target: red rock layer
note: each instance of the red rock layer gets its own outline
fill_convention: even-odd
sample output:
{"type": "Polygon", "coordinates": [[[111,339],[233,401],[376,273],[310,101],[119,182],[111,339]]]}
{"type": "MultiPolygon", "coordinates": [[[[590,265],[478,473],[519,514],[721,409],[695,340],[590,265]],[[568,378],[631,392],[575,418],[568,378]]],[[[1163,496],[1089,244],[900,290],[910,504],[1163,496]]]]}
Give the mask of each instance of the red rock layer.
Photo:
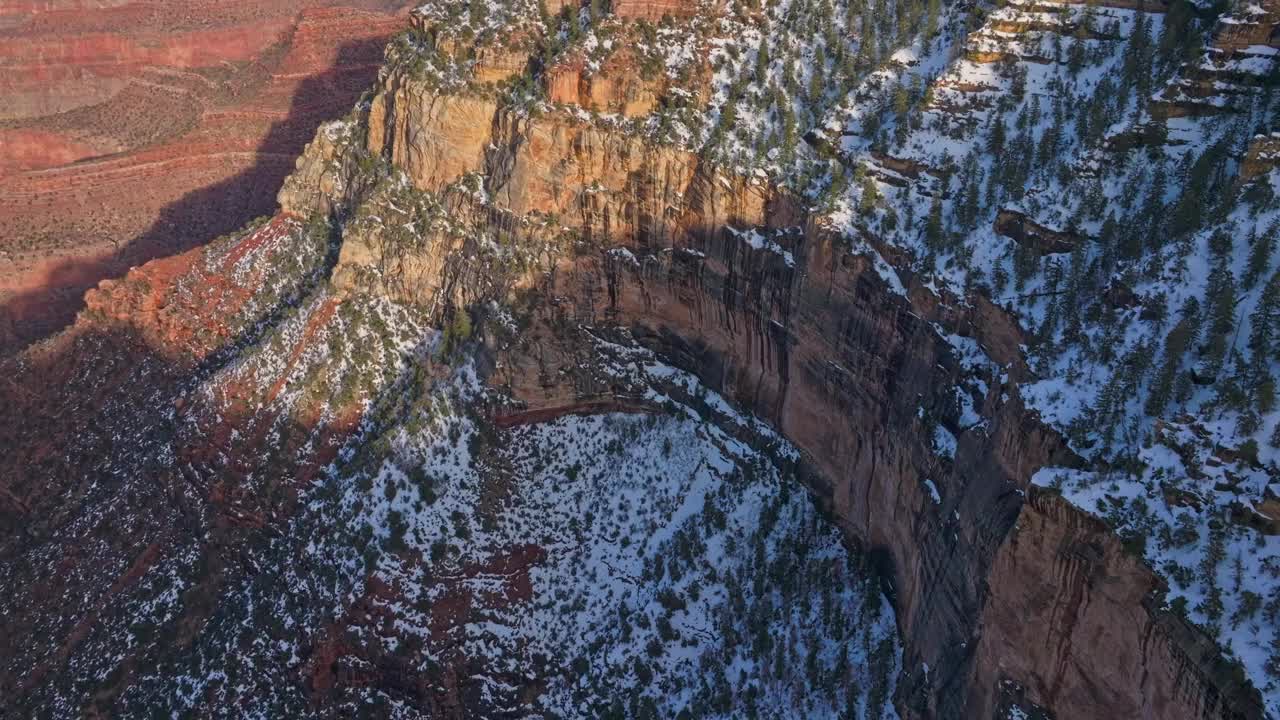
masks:
{"type": "Polygon", "coordinates": [[[0,94],[20,105],[31,86],[46,88],[25,112],[61,107],[59,77],[75,77],[77,97],[110,101],[0,128],[0,259],[0,355],[67,325],[80,305],[83,292],[104,277],[118,276],[133,265],[201,243],[274,210],[273,195],[320,121],[343,115],[376,75],[386,39],[404,25],[404,14],[384,11],[384,0],[354,0],[347,4],[378,8],[331,7],[333,0],[291,0],[281,3],[125,3],[81,9],[78,3],[9,4],[0,9],[0,68],[0,94]]]}
{"type": "Polygon", "coordinates": [[[695,14],[698,4],[692,0],[614,0],[612,7],[614,13],[622,17],[657,21],[668,15],[674,18],[685,17],[695,14]]]}

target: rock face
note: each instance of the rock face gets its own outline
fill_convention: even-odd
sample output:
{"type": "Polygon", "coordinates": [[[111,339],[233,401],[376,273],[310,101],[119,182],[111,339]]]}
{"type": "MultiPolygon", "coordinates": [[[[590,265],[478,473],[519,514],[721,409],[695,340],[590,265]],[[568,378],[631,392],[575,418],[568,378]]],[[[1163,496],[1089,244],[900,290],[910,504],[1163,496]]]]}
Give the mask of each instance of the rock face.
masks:
{"type": "Polygon", "coordinates": [[[1280,164],[1280,133],[1272,133],[1268,135],[1258,135],[1251,140],[1248,151],[1241,165],[1239,179],[1242,183],[1264,174],[1273,168],[1280,164]]]}
{"type": "MultiPolygon", "coordinates": [[[[1187,712],[1203,707],[1205,717],[1258,717],[1261,711],[1249,704],[1239,676],[1218,658],[1217,648],[1168,612],[1159,610],[1156,598],[1162,582],[1125,549],[1103,522],[1081,513],[1060,497],[1037,487],[1030,490],[1016,526],[996,555],[990,578],[991,585],[1005,590],[993,593],[983,612],[984,642],[978,646],[977,672],[1020,682],[1027,678],[1039,686],[1022,688],[1040,704],[1053,709],[1055,717],[1087,717],[1096,711],[1098,698],[1107,697],[1110,710],[1118,717],[1147,718],[1187,717],[1187,712]],[[1047,624],[1020,622],[1029,617],[1046,618],[1047,624]],[[1035,668],[1052,668],[1052,672],[1035,672],[1035,668]]],[[[980,689],[969,705],[975,710],[993,704],[980,689]]]]}
{"type": "Polygon", "coordinates": [[[367,145],[373,153],[388,152],[393,163],[404,169],[416,183],[422,186],[440,186],[477,166],[485,151],[496,106],[494,101],[464,97],[439,96],[418,85],[394,81],[374,98],[370,114],[371,119],[367,145]]]}
{"type": "Polygon", "coordinates": [[[666,16],[677,18],[692,15],[697,9],[698,3],[692,0],[616,0],[612,5],[612,9],[615,14],[621,17],[633,19],[643,19],[655,22],[666,16]]]}
{"type": "MultiPolygon", "coordinates": [[[[759,181],[725,176],[687,152],[662,148],[555,113],[531,119],[481,100],[437,95],[393,74],[383,84],[369,112],[368,147],[401,168],[420,189],[439,192],[469,173],[482,175],[486,195],[515,216],[546,215],[579,230],[588,247],[558,257],[552,270],[523,274],[513,283],[540,300],[531,305],[536,321],[523,345],[502,357],[492,382],[505,386],[535,413],[609,400],[611,391],[574,374],[583,339],[573,327],[615,323],[770,423],[804,451],[814,490],[853,539],[880,553],[891,579],[906,647],[897,703],[910,718],[994,717],[1013,701],[1061,717],[1262,718],[1260,700],[1222,668],[1209,640],[1158,608],[1159,581],[1094,519],[1030,486],[1031,475],[1042,466],[1076,462],[1062,440],[1022,408],[1017,385],[1024,377],[1017,326],[982,298],[938,298],[901,271],[907,285],[829,232],[784,194],[759,181]],[[958,349],[975,342],[1002,366],[973,366],[958,349]]],[[[444,278],[424,284],[432,307],[456,306],[510,293],[509,283],[444,278]]],[[[299,213],[351,204],[351,192],[320,199],[290,189],[280,198],[285,209],[299,213]]],[[[315,143],[298,167],[321,166],[324,143],[315,143]]],[[[437,263],[445,274],[461,270],[437,263]]]]}
{"type": "Polygon", "coordinates": [[[1178,76],[1161,93],[1152,107],[1152,117],[1163,119],[1183,117],[1235,113],[1248,106],[1257,90],[1270,84],[1276,70],[1276,54],[1280,47],[1280,3],[1269,0],[1243,6],[1240,10],[1223,16],[1211,34],[1206,52],[1183,66],[1178,76]]]}
{"type": "Polygon", "coordinates": [[[622,51],[613,54],[599,71],[592,73],[586,71],[584,62],[579,58],[566,61],[548,71],[545,80],[548,98],[553,102],[617,113],[626,117],[644,117],[654,110],[662,91],[660,80],[644,80],[635,73],[636,60],[632,52],[622,51]]]}
{"type": "Polygon", "coordinates": [[[344,114],[377,73],[386,39],[406,22],[392,2],[281,2],[181,3],[181,12],[163,3],[95,3],[87,6],[8,3],[0,14],[0,93],[7,99],[0,131],[0,351],[4,355],[67,324],[80,306],[84,291],[104,277],[119,277],[131,266],[205,242],[273,209],[271,198],[319,122],[344,114]]]}
{"type": "Polygon", "coordinates": [[[1034,250],[1042,255],[1049,254],[1069,253],[1084,240],[1074,233],[1043,227],[1020,212],[1003,209],[997,213],[994,228],[996,232],[1034,250]]]}

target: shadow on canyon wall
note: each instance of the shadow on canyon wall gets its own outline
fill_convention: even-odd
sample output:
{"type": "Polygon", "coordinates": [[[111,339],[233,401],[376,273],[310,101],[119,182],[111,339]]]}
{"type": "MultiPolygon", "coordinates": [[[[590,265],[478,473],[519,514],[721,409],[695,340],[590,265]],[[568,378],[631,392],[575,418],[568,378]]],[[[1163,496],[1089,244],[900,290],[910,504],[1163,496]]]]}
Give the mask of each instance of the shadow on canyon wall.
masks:
{"type": "MultiPolygon", "coordinates": [[[[387,37],[350,41],[339,48],[334,63],[326,70],[301,80],[292,97],[286,117],[272,124],[255,151],[255,160],[249,168],[231,177],[191,191],[165,207],[147,230],[119,244],[115,252],[107,256],[86,256],[67,260],[54,267],[40,287],[18,293],[0,304],[0,358],[53,335],[71,323],[84,305],[84,293],[103,280],[122,277],[130,268],[160,257],[178,254],[242,227],[249,219],[276,212],[275,197],[285,178],[293,171],[295,161],[322,122],[343,116],[377,77],[387,37]]],[[[107,213],[112,209],[106,205],[89,209],[94,213],[107,213]]]]}

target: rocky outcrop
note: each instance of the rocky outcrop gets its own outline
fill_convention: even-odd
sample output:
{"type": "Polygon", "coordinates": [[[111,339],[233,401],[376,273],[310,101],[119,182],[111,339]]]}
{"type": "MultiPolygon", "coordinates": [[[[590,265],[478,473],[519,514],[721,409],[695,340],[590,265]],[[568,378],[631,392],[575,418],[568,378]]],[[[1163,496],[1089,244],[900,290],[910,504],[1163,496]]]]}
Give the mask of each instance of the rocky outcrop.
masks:
{"type": "MultiPolygon", "coordinates": [[[[983,641],[977,646],[977,673],[1018,683],[1025,693],[1063,718],[1095,716],[1100,698],[1107,698],[1108,713],[1127,718],[1169,718],[1180,717],[1245,718],[1262,716],[1241,673],[1222,660],[1219,650],[1207,636],[1161,606],[1164,584],[1138,558],[1121,547],[1121,542],[1100,519],[1086,515],[1053,492],[1030,487],[1015,527],[996,555],[989,582],[997,588],[982,612],[983,641]]],[[[998,687],[977,687],[968,707],[977,718],[998,687]]]]}
{"type": "Polygon", "coordinates": [[[1258,135],[1253,138],[1248,146],[1248,150],[1241,164],[1239,172],[1239,182],[1244,183],[1264,174],[1280,165],[1280,133],[1273,133],[1266,135],[1258,135]]]}
{"type": "Polygon", "coordinates": [[[1084,241],[1076,233],[1048,228],[1037,223],[1018,210],[1002,209],[998,212],[994,225],[995,232],[1037,252],[1042,255],[1068,253],[1084,241]]]}
{"type": "Polygon", "coordinates": [[[438,94],[422,84],[404,81],[400,76],[393,76],[374,99],[371,107],[368,135],[368,150],[375,155],[387,153],[392,163],[404,170],[417,185],[424,187],[439,187],[478,167],[489,141],[496,105],[492,99],[438,94]]]}
{"type": "Polygon", "coordinates": [[[1208,45],[1203,55],[1184,64],[1175,78],[1161,92],[1151,107],[1151,115],[1158,119],[1211,115],[1238,112],[1250,106],[1263,87],[1274,83],[1275,74],[1280,70],[1276,55],[1280,48],[1280,2],[1268,1],[1248,4],[1220,18],[1210,37],[1208,45]]]}
{"type": "Polygon", "coordinates": [[[696,0],[614,0],[612,7],[613,13],[623,18],[636,19],[643,19],[653,22],[660,21],[665,15],[674,18],[688,17],[697,12],[699,4],[696,0]]]}
{"type": "Polygon", "coordinates": [[[470,37],[465,41],[451,33],[451,21],[422,13],[412,13],[410,17],[410,24],[420,35],[434,46],[434,51],[442,56],[460,64],[469,64],[473,81],[479,84],[499,83],[521,75],[528,69],[531,51],[535,49],[541,32],[532,28],[513,29],[497,37],[478,42],[470,37]]]}
{"type": "MultiPolygon", "coordinates": [[[[641,19],[653,22],[657,22],[668,16],[672,18],[682,18],[691,16],[697,13],[700,4],[698,0],[614,0],[610,5],[612,13],[620,17],[630,19],[641,19]]],[[[572,4],[580,7],[586,4],[584,0],[546,0],[547,11],[554,15],[572,4]]]]}
{"type": "Polygon", "coordinates": [[[602,112],[616,113],[626,117],[640,117],[648,114],[656,108],[663,91],[662,84],[658,79],[646,80],[638,76],[635,71],[637,61],[632,52],[622,51],[612,55],[602,67],[590,73],[581,57],[568,59],[548,70],[544,77],[548,99],[553,102],[583,107],[602,112]]]}

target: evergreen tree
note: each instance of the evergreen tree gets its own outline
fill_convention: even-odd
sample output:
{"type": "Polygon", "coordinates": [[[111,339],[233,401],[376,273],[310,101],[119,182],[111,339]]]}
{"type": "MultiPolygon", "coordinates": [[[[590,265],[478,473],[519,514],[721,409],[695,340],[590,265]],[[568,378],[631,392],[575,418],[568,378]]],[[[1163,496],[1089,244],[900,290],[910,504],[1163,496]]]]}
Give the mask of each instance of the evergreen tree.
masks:
{"type": "Polygon", "coordinates": [[[574,3],[570,3],[564,7],[564,17],[567,25],[568,39],[570,44],[576,43],[580,39],[581,29],[579,15],[579,7],[574,3]]]}
{"type": "Polygon", "coordinates": [[[924,231],[926,246],[935,253],[943,248],[945,241],[945,231],[941,198],[941,193],[934,196],[926,221],[924,231]]]}
{"type": "MultiPolygon", "coordinates": [[[[1163,165],[1159,165],[1149,187],[1147,195],[1139,214],[1139,222],[1147,228],[1147,234],[1150,239],[1148,246],[1157,248],[1162,244],[1161,229],[1164,223],[1165,205],[1164,197],[1167,187],[1167,176],[1163,165]]],[[[1136,254],[1128,257],[1137,258],[1136,254]]]]}
{"type": "Polygon", "coordinates": [[[821,101],[825,95],[825,85],[826,57],[823,49],[820,45],[816,50],[810,79],[810,83],[808,96],[812,102],[816,103],[821,101]]]}
{"type": "Polygon", "coordinates": [[[864,174],[860,177],[861,197],[859,207],[860,212],[864,215],[869,215],[874,211],[879,199],[879,191],[874,181],[868,176],[864,174]]]}
{"type": "Polygon", "coordinates": [[[1175,384],[1185,351],[1195,342],[1199,332],[1200,318],[1199,302],[1193,297],[1186,301],[1180,311],[1180,319],[1166,337],[1164,348],[1163,363],[1152,384],[1145,408],[1147,414],[1154,416],[1160,415],[1168,403],[1175,388],[1175,384]]]}
{"type": "Polygon", "coordinates": [[[770,65],[770,61],[767,40],[762,39],[757,51],[755,72],[756,82],[763,86],[768,83],[769,76],[768,71],[770,65]]]}
{"type": "Polygon", "coordinates": [[[1014,247],[1013,258],[1015,289],[1020,292],[1025,288],[1025,284],[1035,273],[1039,267],[1039,255],[1035,250],[1015,242],[1014,247]]]}
{"type": "Polygon", "coordinates": [[[1223,261],[1229,261],[1234,245],[1233,234],[1234,228],[1222,228],[1212,233],[1209,238],[1208,245],[1210,250],[1214,255],[1216,259],[1223,261]]]}
{"type": "Polygon", "coordinates": [[[976,152],[971,152],[966,158],[961,173],[961,185],[960,200],[956,209],[957,221],[964,230],[972,230],[976,225],[980,199],[979,193],[983,178],[978,165],[978,160],[976,152]]]}
{"type": "Polygon", "coordinates": [[[1207,341],[1205,352],[1205,373],[1211,377],[1216,377],[1221,370],[1227,354],[1231,331],[1235,325],[1236,283],[1230,270],[1224,262],[1219,262],[1211,272],[1207,290],[1207,299],[1209,306],[1209,323],[1207,341]]]}
{"type": "Polygon", "coordinates": [[[1250,320],[1251,327],[1249,341],[1250,357],[1250,373],[1254,382],[1258,384],[1273,382],[1269,368],[1270,364],[1280,355],[1280,349],[1277,345],[1277,326],[1280,322],[1280,269],[1270,279],[1265,287],[1250,320]]]}
{"type": "Polygon", "coordinates": [[[1227,155],[1225,142],[1220,141],[1204,151],[1186,171],[1186,184],[1171,217],[1171,233],[1176,236],[1191,232],[1202,225],[1207,210],[1206,201],[1213,196],[1213,191],[1221,182],[1221,177],[1227,155]]]}
{"type": "Polygon", "coordinates": [[[1242,279],[1242,286],[1246,289],[1252,288],[1267,270],[1273,253],[1276,237],[1280,235],[1280,221],[1274,223],[1259,237],[1255,232],[1251,237],[1250,253],[1244,277],[1242,279]]]}
{"type": "Polygon", "coordinates": [[[989,154],[998,158],[1003,151],[1006,140],[1003,117],[997,114],[992,116],[987,136],[987,149],[989,154]]]}

